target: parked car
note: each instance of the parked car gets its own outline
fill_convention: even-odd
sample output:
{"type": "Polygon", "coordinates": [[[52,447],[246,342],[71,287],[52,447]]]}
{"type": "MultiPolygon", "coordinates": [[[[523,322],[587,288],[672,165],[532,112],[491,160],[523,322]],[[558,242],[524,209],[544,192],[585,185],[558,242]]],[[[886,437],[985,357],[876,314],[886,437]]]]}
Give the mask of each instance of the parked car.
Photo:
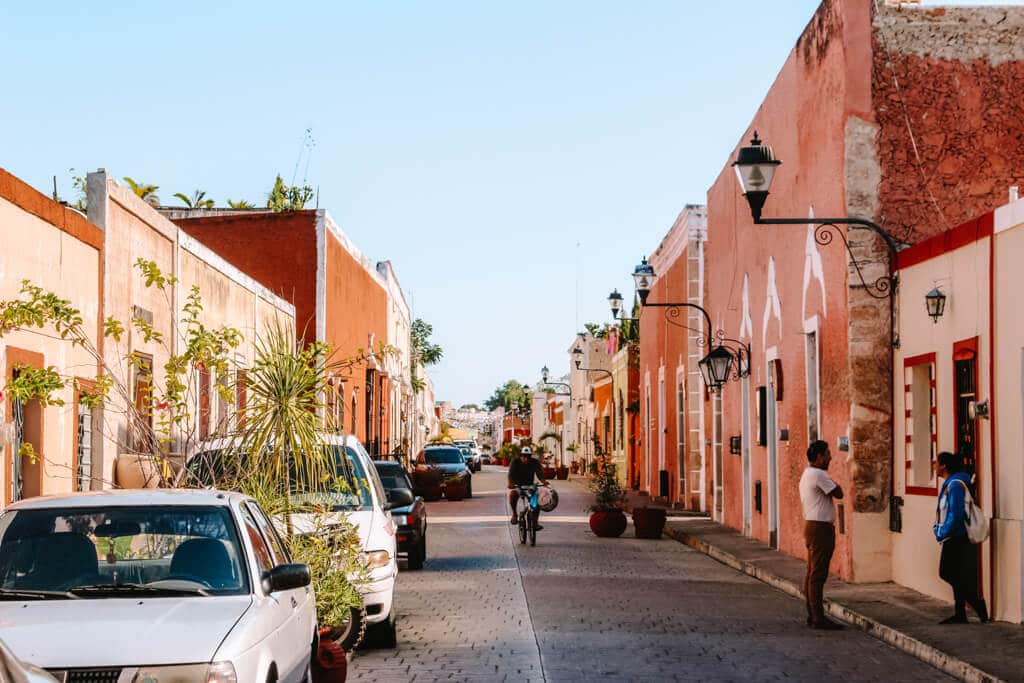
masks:
{"type": "MultiPolygon", "coordinates": [[[[404,554],[407,559],[407,568],[411,570],[422,569],[426,556],[427,509],[422,497],[415,496],[411,504],[403,507],[396,507],[391,509],[392,518],[397,526],[397,547],[399,554],[404,554]]],[[[412,494],[413,486],[406,471],[399,463],[388,461],[373,461],[385,490],[389,493],[400,491],[407,491],[412,494]]]]}
{"type": "MultiPolygon", "coordinates": [[[[368,453],[355,436],[323,435],[325,446],[333,451],[336,465],[336,475],[347,483],[347,490],[333,492],[325,502],[322,494],[314,494],[316,503],[327,510],[315,518],[312,514],[291,514],[291,527],[297,533],[313,533],[318,525],[329,527],[333,519],[337,524],[343,516],[357,529],[370,574],[369,581],[359,587],[364,603],[364,610],[353,610],[350,620],[333,636],[349,651],[358,641],[365,625],[367,635],[379,646],[392,647],[396,644],[395,617],[393,608],[395,579],[398,572],[395,526],[389,510],[395,505],[404,506],[412,502],[411,492],[405,497],[389,498],[382,485],[368,453]]],[[[188,464],[188,470],[201,479],[216,470],[222,454],[233,445],[230,439],[218,439],[203,443],[188,464]]],[[[304,494],[292,493],[297,502],[309,502],[304,494]]],[[[287,525],[279,524],[281,530],[287,525]]]]}
{"type": "Polygon", "coordinates": [[[5,642],[19,659],[40,665],[59,680],[117,681],[196,680],[208,681],[305,681],[310,674],[311,657],[318,643],[315,602],[308,565],[292,563],[285,545],[257,502],[241,494],[210,490],[153,490],[118,490],[39,497],[12,504],[0,516],[0,614],[5,642]]]}
{"type": "Polygon", "coordinates": [[[41,668],[22,661],[0,640],[0,681],[15,683],[59,683],[57,679],[41,668]]]}
{"type": "Polygon", "coordinates": [[[479,456],[474,454],[471,448],[466,446],[460,447],[460,448],[467,465],[471,472],[479,472],[482,467],[482,462],[479,456]]]}
{"type": "Polygon", "coordinates": [[[416,470],[424,470],[431,467],[435,467],[441,470],[445,478],[442,488],[452,479],[460,480],[465,483],[467,489],[466,498],[472,498],[472,474],[460,449],[454,446],[438,445],[440,446],[428,446],[421,451],[417,459],[416,470]]]}

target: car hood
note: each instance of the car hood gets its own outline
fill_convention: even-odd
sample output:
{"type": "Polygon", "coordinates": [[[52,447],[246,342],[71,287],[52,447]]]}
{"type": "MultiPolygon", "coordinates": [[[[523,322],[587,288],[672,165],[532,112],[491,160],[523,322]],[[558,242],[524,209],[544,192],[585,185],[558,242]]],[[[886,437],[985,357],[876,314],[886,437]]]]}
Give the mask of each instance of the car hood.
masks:
{"type": "Polygon", "coordinates": [[[338,525],[346,520],[355,527],[364,550],[370,550],[368,546],[373,534],[374,511],[370,510],[363,511],[334,512],[315,514],[295,514],[291,516],[294,533],[299,534],[306,534],[318,531],[322,533],[329,533],[332,525],[338,525]]]}
{"type": "Polygon", "coordinates": [[[100,667],[210,662],[226,636],[252,603],[251,595],[176,598],[126,598],[28,601],[24,602],[6,601],[0,604],[0,631],[9,647],[20,659],[45,668],[100,667]]]}
{"type": "Polygon", "coordinates": [[[441,470],[444,474],[449,476],[461,473],[466,471],[466,466],[463,464],[450,464],[443,463],[431,465],[441,470]]]}

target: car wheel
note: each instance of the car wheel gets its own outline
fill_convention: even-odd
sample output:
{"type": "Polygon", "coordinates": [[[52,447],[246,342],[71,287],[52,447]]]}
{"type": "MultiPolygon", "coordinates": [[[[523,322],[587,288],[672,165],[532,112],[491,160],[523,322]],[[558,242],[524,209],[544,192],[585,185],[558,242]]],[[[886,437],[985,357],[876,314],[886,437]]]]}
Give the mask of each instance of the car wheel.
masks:
{"type": "Polygon", "coordinates": [[[345,623],[331,629],[328,637],[339,645],[347,652],[353,651],[364,639],[367,629],[365,608],[362,605],[350,608],[348,619],[345,623]]]}
{"type": "Polygon", "coordinates": [[[426,553],[426,541],[424,536],[414,549],[411,549],[408,554],[407,570],[421,570],[424,564],[426,553]]]}
{"type": "Polygon", "coordinates": [[[467,487],[467,493],[466,498],[471,498],[473,497],[472,484],[472,478],[470,478],[469,483],[467,487]]]}
{"type": "Polygon", "coordinates": [[[394,606],[392,606],[392,613],[382,622],[372,625],[367,632],[369,644],[379,648],[394,648],[397,644],[397,637],[396,620],[394,614],[394,606]]]}

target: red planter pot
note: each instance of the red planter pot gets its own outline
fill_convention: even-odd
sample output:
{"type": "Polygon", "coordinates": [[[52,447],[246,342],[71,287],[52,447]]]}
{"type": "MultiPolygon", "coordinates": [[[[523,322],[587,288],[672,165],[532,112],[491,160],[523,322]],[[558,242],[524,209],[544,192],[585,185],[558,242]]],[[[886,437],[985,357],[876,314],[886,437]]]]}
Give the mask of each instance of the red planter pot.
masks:
{"type": "Polygon", "coordinates": [[[542,467],[542,473],[545,480],[553,480],[556,476],[556,469],[552,467],[542,467]]]}
{"type": "Polygon", "coordinates": [[[347,660],[345,650],[332,641],[325,639],[320,641],[317,654],[312,664],[312,678],[314,683],[345,683],[347,676],[347,660]]]}
{"type": "Polygon", "coordinates": [[[666,522],[666,510],[662,508],[653,508],[642,507],[636,508],[632,511],[632,516],[636,538],[647,539],[660,539],[666,522]]]}
{"type": "Polygon", "coordinates": [[[579,469],[578,465],[575,461],[571,463],[570,468],[572,474],[577,474],[579,473],[579,469]]]}
{"type": "Polygon", "coordinates": [[[567,480],[569,475],[569,468],[564,466],[556,468],[556,478],[559,480],[567,480]]]}
{"type": "Polygon", "coordinates": [[[627,521],[624,512],[620,509],[612,509],[610,510],[601,510],[593,512],[589,519],[589,525],[594,534],[599,537],[618,537],[623,534],[627,526],[627,521]]]}

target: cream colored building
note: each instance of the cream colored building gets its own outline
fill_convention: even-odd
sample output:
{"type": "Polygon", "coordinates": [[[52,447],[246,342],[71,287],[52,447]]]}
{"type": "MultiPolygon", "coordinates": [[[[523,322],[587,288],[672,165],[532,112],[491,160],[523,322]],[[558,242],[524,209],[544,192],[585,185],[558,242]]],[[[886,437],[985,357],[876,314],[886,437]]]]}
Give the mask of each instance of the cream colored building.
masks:
{"type": "Polygon", "coordinates": [[[992,519],[992,538],[980,547],[983,591],[995,619],[1020,623],[1024,614],[1024,524],[1024,423],[1024,323],[1019,313],[1024,277],[1020,265],[1024,251],[1024,200],[1018,200],[899,253],[900,281],[898,308],[900,347],[895,354],[895,414],[905,418],[895,421],[894,492],[903,502],[891,533],[877,539],[882,553],[891,542],[893,580],[934,597],[951,600],[951,590],[937,575],[940,547],[933,537],[937,493],[942,482],[935,477],[936,454],[941,451],[962,452],[975,466],[978,502],[992,519]],[[925,296],[934,290],[945,296],[943,314],[933,319],[926,309],[925,296]]]}

